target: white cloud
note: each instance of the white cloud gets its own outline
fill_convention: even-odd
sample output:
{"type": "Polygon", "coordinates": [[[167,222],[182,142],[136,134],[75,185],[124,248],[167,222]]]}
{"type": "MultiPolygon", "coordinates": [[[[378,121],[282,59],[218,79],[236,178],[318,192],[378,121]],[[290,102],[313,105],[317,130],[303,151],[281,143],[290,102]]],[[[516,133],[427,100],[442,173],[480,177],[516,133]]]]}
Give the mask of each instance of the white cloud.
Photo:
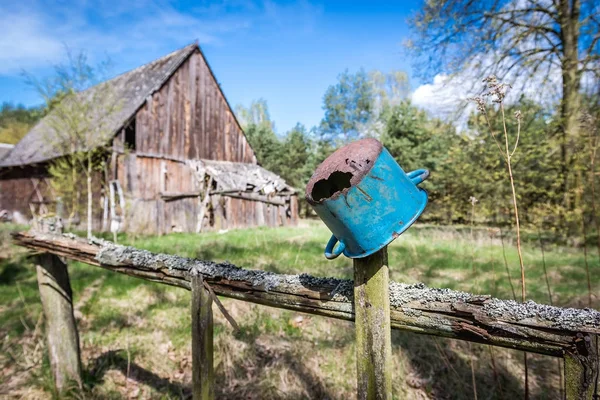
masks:
{"type": "Polygon", "coordinates": [[[425,110],[432,116],[448,121],[452,121],[457,128],[462,129],[466,129],[468,116],[474,109],[474,106],[465,99],[472,96],[472,84],[468,84],[466,76],[457,76],[453,77],[443,74],[438,74],[434,78],[432,83],[419,86],[411,95],[411,101],[417,106],[425,110]]]}
{"type": "Polygon", "coordinates": [[[304,0],[283,7],[274,4],[267,0],[256,3],[232,0],[211,3],[207,6],[181,10],[164,0],[135,0],[129,1],[107,0],[92,3],[85,0],[75,0],[67,3],[57,0],[23,0],[18,3],[0,5],[0,25],[3,29],[0,38],[0,75],[17,75],[23,70],[34,72],[58,63],[65,58],[65,46],[75,52],[85,51],[93,62],[109,57],[119,59],[124,64],[133,66],[197,39],[202,44],[220,45],[231,36],[252,28],[284,25],[302,31],[311,28],[316,8],[304,0]]]}
{"type": "Polygon", "coordinates": [[[437,116],[442,116],[446,114],[454,112],[464,101],[468,96],[467,88],[458,81],[444,74],[437,74],[434,78],[432,83],[419,86],[412,94],[411,99],[414,104],[424,109],[437,116]]]}
{"type": "MultiPolygon", "coordinates": [[[[484,92],[485,86],[481,77],[476,75],[473,69],[466,67],[459,73],[451,76],[443,74],[436,75],[431,83],[421,85],[413,92],[411,98],[414,104],[426,110],[433,116],[452,121],[460,128],[465,128],[468,116],[476,107],[467,98],[479,96],[484,92]]],[[[503,82],[511,84],[512,88],[507,91],[506,104],[517,102],[523,95],[549,108],[555,107],[560,97],[562,80],[560,68],[549,63],[540,72],[534,73],[516,69],[508,73],[502,78],[503,82]]],[[[499,57],[486,53],[472,63],[485,67],[493,65],[499,57]]]]}
{"type": "Polygon", "coordinates": [[[14,72],[18,72],[22,69],[34,68],[41,62],[46,63],[59,61],[63,47],[60,41],[55,38],[48,32],[46,27],[39,15],[31,14],[4,12],[0,8],[0,26],[2,26],[2,33],[0,36],[0,74],[14,72]]]}

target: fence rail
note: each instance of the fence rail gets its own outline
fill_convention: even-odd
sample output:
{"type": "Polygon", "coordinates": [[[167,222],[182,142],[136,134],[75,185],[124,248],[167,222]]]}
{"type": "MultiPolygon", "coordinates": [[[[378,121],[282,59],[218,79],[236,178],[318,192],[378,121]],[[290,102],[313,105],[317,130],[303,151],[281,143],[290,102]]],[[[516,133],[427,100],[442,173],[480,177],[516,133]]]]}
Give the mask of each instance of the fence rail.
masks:
{"type": "MultiPolygon", "coordinates": [[[[598,357],[595,337],[600,334],[600,312],[588,309],[559,308],[532,302],[520,303],[445,289],[429,288],[422,284],[410,285],[390,282],[390,301],[391,327],[395,329],[452,338],[565,358],[566,378],[568,398],[591,398],[598,370],[598,357]]],[[[353,282],[349,280],[314,277],[306,274],[289,275],[244,269],[231,264],[197,260],[170,255],[153,253],[96,239],[90,241],[67,234],[58,234],[30,231],[13,234],[13,241],[18,245],[34,250],[82,262],[151,281],[163,283],[191,290],[193,278],[199,276],[219,295],[249,302],[345,320],[354,320],[353,294],[353,282]]]]}

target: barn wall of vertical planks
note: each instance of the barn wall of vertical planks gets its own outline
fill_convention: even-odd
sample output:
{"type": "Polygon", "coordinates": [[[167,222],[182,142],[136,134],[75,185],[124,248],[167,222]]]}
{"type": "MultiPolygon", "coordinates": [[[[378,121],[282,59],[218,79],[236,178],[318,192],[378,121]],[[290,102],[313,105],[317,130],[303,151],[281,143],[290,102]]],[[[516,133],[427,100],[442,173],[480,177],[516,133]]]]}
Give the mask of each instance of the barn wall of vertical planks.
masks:
{"type": "MultiPolygon", "coordinates": [[[[224,95],[214,74],[197,44],[192,44],[168,55],[105,82],[122,102],[122,109],[103,123],[113,126],[112,152],[106,153],[107,167],[94,184],[94,229],[107,229],[113,225],[106,219],[118,215],[119,230],[156,234],[175,232],[192,232],[201,229],[226,229],[266,225],[271,226],[295,224],[298,217],[296,192],[286,185],[275,191],[264,192],[271,186],[244,185],[246,177],[241,174],[237,193],[220,191],[218,179],[213,182],[214,190],[204,191],[209,175],[199,177],[189,162],[207,160],[238,163],[238,168],[247,169],[242,165],[257,165],[256,156],[224,95]],[[123,193],[125,209],[115,212],[106,208],[120,204],[106,187],[112,181],[123,193]],[[205,192],[212,196],[203,202],[205,192]]],[[[53,160],[65,156],[64,150],[52,142],[52,132],[43,118],[0,162],[0,209],[30,217],[54,211],[57,200],[49,179],[48,166],[53,160]]],[[[69,204],[64,204],[66,214],[70,213],[69,204]]],[[[82,93],[94,91],[95,86],[82,93]]]]}

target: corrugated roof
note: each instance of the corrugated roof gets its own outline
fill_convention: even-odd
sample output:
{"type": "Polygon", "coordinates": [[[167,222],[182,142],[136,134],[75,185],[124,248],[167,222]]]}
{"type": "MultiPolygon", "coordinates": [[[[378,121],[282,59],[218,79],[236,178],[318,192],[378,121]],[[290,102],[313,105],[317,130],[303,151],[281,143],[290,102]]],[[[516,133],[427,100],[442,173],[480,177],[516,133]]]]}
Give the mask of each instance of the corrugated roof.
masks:
{"type": "MultiPolygon", "coordinates": [[[[146,98],[158,90],[193,52],[198,49],[198,45],[194,43],[154,61],[102,83],[80,93],[79,98],[83,101],[89,101],[96,98],[99,90],[107,91],[115,99],[120,103],[114,112],[107,113],[102,110],[94,110],[98,117],[109,114],[109,119],[103,121],[104,125],[103,131],[115,134],[135,113],[144,103],[146,98]],[[106,85],[110,85],[107,89],[106,85]]],[[[52,127],[52,119],[57,117],[51,113],[39,122],[14,148],[8,155],[0,159],[0,167],[6,167],[31,164],[42,162],[67,154],[70,146],[65,146],[58,133],[52,127]]],[[[108,139],[99,137],[92,131],[87,134],[85,149],[93,148],[102,144],[108,139]]]]}

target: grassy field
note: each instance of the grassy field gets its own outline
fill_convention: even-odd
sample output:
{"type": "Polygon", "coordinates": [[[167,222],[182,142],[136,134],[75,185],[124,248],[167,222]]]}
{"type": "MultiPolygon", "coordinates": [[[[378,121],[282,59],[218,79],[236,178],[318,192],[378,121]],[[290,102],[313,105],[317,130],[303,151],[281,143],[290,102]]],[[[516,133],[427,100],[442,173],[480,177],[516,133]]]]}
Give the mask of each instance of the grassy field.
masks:
{"type": "MultiPolygon", "coordinates": [[[[70,269],[85,372],[85,392],[72,394],[72,398],[96,398],[175,399],[189,397],[191,377],[189,291],[147,282],[78,263],[71,263],[70,269]]],[[[218,398],[271,399],[292,399],[313,398],[346,399],[355,397],[354,333],[351,323],[223,299],[223,303],[242,328],[236,334],[215,308],[215,361],[218,398]]],[[[519,271],[516,251],[511,240],[504,237],[504,247],[496,230],[476,229],[472,237],[468,229],[415,226],[389,247],[390,273],[393,280],[495,295],[502,298],[513,298],[504,261],[505,254],[516,295],[520,296],[519,271]]],[[[521,398],[523,391],[522,354],[513,351],[393,331],[394,392],[397,399],[421,399],[438,398],[471,399],[474,391],[471,382],[471,361],[474,365],[478,399],[521,398]]],[[[342,257],[329,262],[321,255],[329,233],[319,222],[304,222],[297,228],[239,230],[222,233],[174,234],[161,237],[120,237],[120,242],[153,251],[220,261],[227,260],[243,267],[283,273],[308,273],[320,276],[352,277],[352,262],[342,257]]],[[[16,226],[0,225],[0,334],[2,341],[0,356],[0,398],[52,399],[52,386],[42,333],[43,323],[33,264],[23,250],[10,245],[8,232],[16,226]]],[[[584,258],[581,250],[545,244],[545,263],[555,305],[582,307],[587,306],[587,288],[584,258]]],[[[551,357],[531,356],[531,388],[534,398],[559,398],[558,362],[551,357]]],[[[524,247],[528,297],[539,302],[549,303],[539,242],[533,240],[524,247]]],[[[598,255],[590,249],[589,260],[596,308],[600,288],[598,255]]]]}

